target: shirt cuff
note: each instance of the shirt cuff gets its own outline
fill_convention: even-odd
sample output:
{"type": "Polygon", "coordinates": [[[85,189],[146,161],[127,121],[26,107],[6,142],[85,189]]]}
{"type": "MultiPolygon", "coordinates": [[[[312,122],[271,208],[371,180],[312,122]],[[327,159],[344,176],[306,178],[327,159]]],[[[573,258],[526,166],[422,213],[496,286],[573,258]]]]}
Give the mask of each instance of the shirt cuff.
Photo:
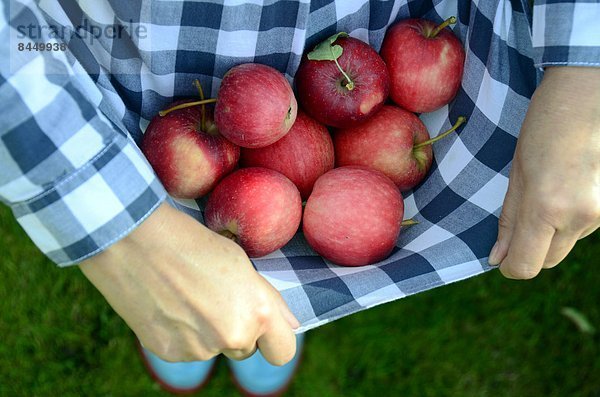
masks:
{"type": "Polygon", "coordinates": [[[587,66],[596,67],[600,66],[600,34],[598,34],[598,22],[600,18],[600,3],[580,1],[539,1],[534,5],[533,12],[532,39],[534,61],[535,67],[543,67],[556,65],[569,66],[587,66]]]}
{"type": "Polygon", "coordinates": [[[166,199],[166,192],[137,146],[128,138],[120,134],[115,134],[114,139],[105,146],[94,158],[47,190],[31,199],[13,204],[12,209],[17,220],[33,241],[49,258],[60,266],[71,265],[82,261],[104,250],[127,235],[149,216],[166,199]]]}

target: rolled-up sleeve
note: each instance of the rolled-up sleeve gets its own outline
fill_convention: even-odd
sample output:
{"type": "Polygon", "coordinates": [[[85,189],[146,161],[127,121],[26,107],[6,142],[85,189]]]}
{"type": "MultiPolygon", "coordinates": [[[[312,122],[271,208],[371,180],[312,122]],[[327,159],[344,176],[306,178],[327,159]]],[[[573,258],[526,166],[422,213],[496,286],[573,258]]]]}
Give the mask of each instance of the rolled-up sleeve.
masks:
{"type": "MultiPolygon", "coordinates": [[[[65,54],[60,51],[17,51],[15,39],[16,19],[20,24],[30,21],[38,26],[42,24],[41,17],[33,2],[31,6],[20,6],[16,9],[6,10],[7,4],[3,2],[4,9],[0,16],[0,98],[3,109],[0,113],[0,199],[11,207],[16,218],[36,245],[52,260],[62,266],[77,263],[105,249],[125,236],[154,211],[166,197],[166,193],[142,154],[129,135],[99,112],[97,103],[90,99],[90,91],[95,87],[89,76],[74,71],[77,65],[68,62],[65,54]]],[[[20,42],[27,44],[29,39],[23,38],[20,42]]]]}
{"type": "Polygon", "coordinates": [[[534,62],[537,67],[543,67],[556,65],[585,66],[600,66],[600,3],[596,1],[573,1],[535,0],[533,10],[532,38],[534,54],[534,62]]]}

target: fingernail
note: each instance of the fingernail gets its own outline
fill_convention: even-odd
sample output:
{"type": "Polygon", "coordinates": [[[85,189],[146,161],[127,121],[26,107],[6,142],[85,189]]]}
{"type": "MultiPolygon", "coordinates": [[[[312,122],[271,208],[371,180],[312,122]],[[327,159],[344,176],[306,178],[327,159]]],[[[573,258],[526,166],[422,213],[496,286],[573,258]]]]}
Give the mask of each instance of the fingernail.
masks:
{"type": "Polygon", "coordinates": [[[299,328],[300,326],[300,322],[296,319],[294,318],[295,321],[293,322],[292,327],[295,330],[299,328]]]}
{"type": "Polygon", "coordinates": [[[500,261],[499,254],[499,243],[497,240],[489,254],[488,263],[491,266],[495,266],[499,265],[500,261]]]}

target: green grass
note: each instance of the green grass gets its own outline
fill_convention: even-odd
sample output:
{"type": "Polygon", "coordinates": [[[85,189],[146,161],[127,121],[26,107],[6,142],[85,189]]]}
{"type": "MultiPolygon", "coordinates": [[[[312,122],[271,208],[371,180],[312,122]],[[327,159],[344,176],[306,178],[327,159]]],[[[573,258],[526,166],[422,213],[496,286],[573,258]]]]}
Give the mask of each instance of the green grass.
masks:
{"type": "MultiPolygon", "coordinates": [[[[596,234],[578,244],[567,260],[557,270],[547,271],[533,281],[517,282],[504,279],[496,272],[411,297],[351,316],[308,333],[304,362],[288,396],[317,397],[336,396],[519,396],[600,396],[600,336],[579,332],[574,323],[559,313],[563,307],[573,307],[585,315],[594,327],[600,328],[600,267],[600,234],[596,234]]],[[[0,213],[0,396],[167,396],[149,378],[136,354],[132,333],[76,268],[58,269],[40,254],[14,221],[6,208],[2,207],[0,213]]],[[[221,360],[215,377],[201,396],[239,396],[231,384],[225,363],[221,360]]]]}

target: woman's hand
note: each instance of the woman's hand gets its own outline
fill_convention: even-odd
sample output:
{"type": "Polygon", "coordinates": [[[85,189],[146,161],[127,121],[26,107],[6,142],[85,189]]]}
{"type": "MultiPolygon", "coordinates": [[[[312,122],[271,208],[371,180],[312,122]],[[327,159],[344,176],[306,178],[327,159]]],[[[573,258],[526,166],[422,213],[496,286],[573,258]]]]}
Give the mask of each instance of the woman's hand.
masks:
{"type": "Polygon", "coordinates": [[[247,358],[258,347],[269,362],[276,365],[285,364],[295,356],[296,341],[293,331],[299,324],[277,291],[256,272],[243,250],[235,243],[211,231],[187,215],[164,203],[132,233],[102,253],[82,263],[80,268],[89,280],[97,287],[117,313],[124,319],[146,348],[168,361],[207,360],[221,352],[233,359],[247,358]]]}
{"type": "Polygon", "coordinates": [[[594,232],[600,225],[600,68],[552,67],[546,70],[544,78],[533,97],[519,137],[511,170],[509,186],[500,218],[498,240],[490,255],[489,263],[493,265],[500,264],[500,270],[507,278],[528,279],[535,277],[541,269],[554,267],[566,257],[577,241],[594,232]]]}

